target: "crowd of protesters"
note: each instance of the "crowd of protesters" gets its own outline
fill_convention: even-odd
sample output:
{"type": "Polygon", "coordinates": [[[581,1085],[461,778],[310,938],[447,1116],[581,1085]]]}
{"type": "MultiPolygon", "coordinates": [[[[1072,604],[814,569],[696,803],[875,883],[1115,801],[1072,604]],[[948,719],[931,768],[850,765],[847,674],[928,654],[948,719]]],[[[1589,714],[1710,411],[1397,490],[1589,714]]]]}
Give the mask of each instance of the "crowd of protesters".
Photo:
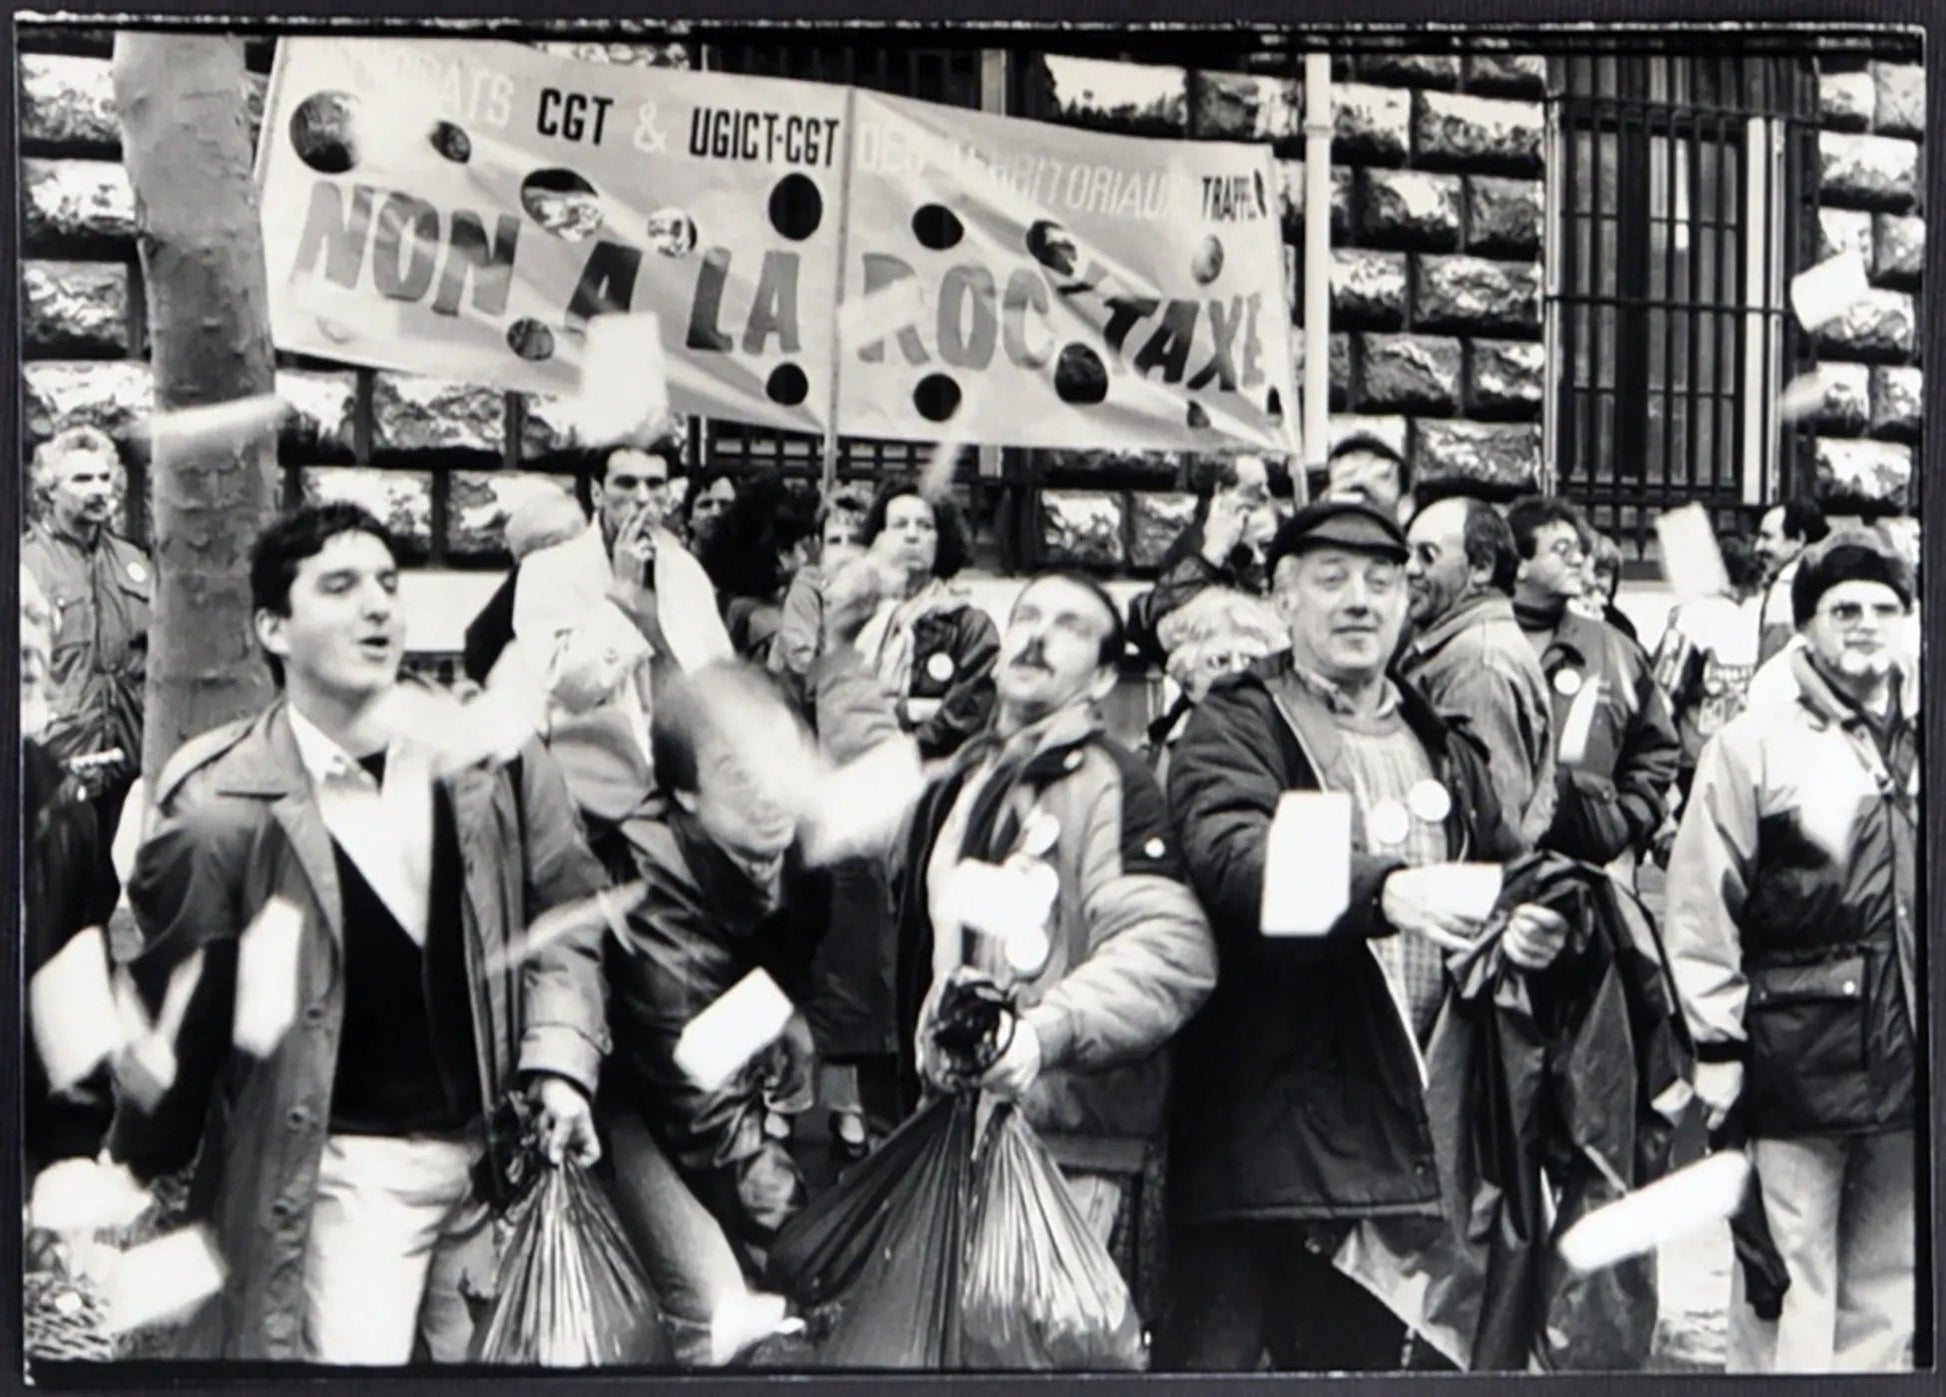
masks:
{"type": "MultiPolygon", "coordinates": [[[[1605,1039],[1571,1070],[1629,1084],[1614,1133],[1663,1139],[1693,1109],[1717,1148],[1748,1151],[1756,1180],[1738,1213],[1729,1365],[1737,1371],[1887,1370],[1913,1362],[1918,1013],[1916,564],[1868,528],[1833,528],[1804,500],[1720,535],[1728,592],[1681,600],[1650,653],[1616,605],[1621,553],[1567,500],[1416,486],[1401,454],[1366,436],[1343,442],[1295,506],[1290,476],[1249,457],[1199,470],[1197,515],[1130,608],[1081,572],[1026,578],[999,624],[962,584],[972,545],[953,496],[901,478],[816,495],[775,477],[687,471],[674,448],[615,448],[587,461],[584,497],[534,500],[507,524],[515,569],[466,633],[465,671],[482,704],[523,663],[546,690],[537,720],[490,759],[441,765],[388,721],[405,653],[397,551],[385,526],[352,504],[309,505],[265,527],[250,559],[254,635],[279,691],[266,710],[189,741],[125,814],[139,746],[150,563],[109,529],[121,468],[106,437],[76,430],[41,447],[23,573],[24,806],[29,981],[96,927],[167,1054],[113,1053],[76,1074],[57,998],[30,997],[29,1168],[88,1156],[144,1185],[182,1170],[228,1272],[180,1335],[186,1355],[384,1365],[467,1357],[524,1129],[550,1160],[599,1163],[679,1364],[731,1363],[777,1330],[765,1255],[824,1178],[808,1151],[855,1163],[948,1083],[927,1036],[943,987],[971,972],[1008,987],[1013,1031],[976,1086],[1040,1132],[1101,1243],[1162,1218],[1169,1240],[1150,1365],[1177,1371],[1589,1366],[1554,1337],[1555,1305],[1619,1332],[1642,1316],[1599,1313],[1602,1292],[1537,1279],[1529,1312],[1473,1322],[1459,1341],[1371,1278],[1370,1257],[1415,1227],[1421,1298],[1455,1284],[1476,1211],[1517,1193],[1537,1220],[1568,1210],[1565,1165],[1531,1139],[1525,1179],[1455,1154],[1435,1087],[1513,997],[1531,1022],[1590,1024],[1609,963],[1592,909],[1666,871],[1666,910],[1627,992],[1636,1047],[1605,1039]],[[1304,792],[1344,792],[1351,810],[1349,883],[1321,935],[1271,935],[1264,908],[1281,803],[1304,792]],[[806,853],[804,751],[833,766],[908,749],[919,777],[895,825],[829,859],[806,853]],[[240,942],[272,900],[299,916],[295,1016],[267,1054],[239,1050],[240,942]],[[770,1045],[711,1083],[684,1065],[687,1025],[759,969],[793,1005],[770,1045]],[[960,865],[1051,869],[1038,953],[1024,960],[969,923],[953,886],[960,865]],[[1174,691],[1140,751],[1108,731],[1102,712],[1132,653],[1166,673],[1174,691]],[[615,888],[628,893],[542,943],[527,930],[615,888]],[[1655,1076],[1648,1040],[1682,1044],[1679,1092],[1655,1076]],[[1157,1152],[1168,1161],[1160,1209],[1135,1191],[1157,1152]],[[1506,871],[1497,903],[1478,899],[1479,864],[1506,871]]],[[[1602,1166],[1622,1192],[1654,1182],[1668,1152],[1623,1149],[1602,1166]]]]}

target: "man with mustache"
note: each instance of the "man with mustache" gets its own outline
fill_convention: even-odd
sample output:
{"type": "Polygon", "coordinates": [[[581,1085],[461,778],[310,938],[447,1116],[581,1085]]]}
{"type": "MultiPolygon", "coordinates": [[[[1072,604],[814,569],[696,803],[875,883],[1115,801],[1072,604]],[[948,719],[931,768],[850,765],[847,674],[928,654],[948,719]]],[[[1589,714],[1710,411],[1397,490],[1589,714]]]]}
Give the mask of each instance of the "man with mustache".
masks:
{"type": "MultiPolygon", "coordinates": [[[[1521,850],[1498,810],[1480,752],[1387,671],[1405,620],[1407,544],[1394,519],[1359,501],[1328,501],[1302,510],[1280,530],[1269,551],[1274,603],[1291,631],[1291,649],[1217,682],[1192,716],[1170,767],[1170,796],[1186,861],[1216,934],[1223,974],[1207,1008],[1181,1038],[1170,1134],[1170,1296],[1156,1342],[1157,1369],[1255,1370],[1267,1353],[1276,1370],[1382,1370],[1401,1366],[1406,1331],[1387,1306],[1332,1266],[1332,1252],[1362,1217],[1440,1216],[1440,1186],[1421,1078],[1422,1051],[1448,990],[1444,956],[1480,933],[1486,911],[1467,895],[1465,862],[1500,862],[1521,850]],[[1285,793],[1323,791],[1350,795],[1352,850],[1342,912],[1317,936],[1265,934],[1263,899],[1272,824],[1285,793]]],[[[1551,966],[1567,941],[1566,921],[1543,907],[1512,908],[1501,945],[1511,964],[1529,973],[1551,966]]]]}
{"type": "Polygon", "coordinates": [[[1918,968],[1916,964],[1920,757],[1917,717],[1904,703],[1894,631],[1913,605],[1912,575],[1869,534],[1835,534],[1805,556],[1791,584],[1793,613],[1806,647],[1789,658],[1795,701],[1751,709],[1726,724],[1703,749],[1668,865],[1666,944],[1700,1061],[1695,1086],[1719,1142],[1748,1142],[1772,1241],[1789,1277],[1778,1314],[1758,1316],[1743,1266],[1733,1274],[1729,1366],[1731,1372],[1853,1372],[1909,1369],[1915,1325],[1915,1160],[1918,968]]]}
{"type": "MultiPolygon", "coordinates": [[[[933,778],[906,823],[895,884],[898,948],[896,991],[903,1107],[916,1106],[922,1085],[972,1087],[1016,1104],[1060,1162],[1088,1221],[1105,1244],[1125,1203],[1122,1177],[1139,1171],[1145,1149],[1161,1132],[1171,1067],[1162,1049],[1210,995],[1217,969],[1208,923],[1188,884],[1160,791],[1142,761],[1108,735],[1098,706],[1112,689],[1126,640],[1116,605],[1097,582],[1079,574],[1055,573],[1028,581],[1008,618],[994,675],[996,714],[933,778]],[[1003,1054],[976,1083],[956,1082],[926,1050],[932,1010],[947,979],[971,970],[1014,987],[1018,1011],[1003,1054]],[[981,910],[953,893],[964,862],[1006,866],[1023,887],[1041,886],[1045,904],[1004,927],[998,919],[963,920],[981,910]]],[[[870,558],[841,570],[827,599],[825,653],[814,668],[820,736],[836,756],[851,756],[901,734],[890,702],[858,660],[852,642],[875,606],[870,558]]]]}
{"type": "Polygon", "coordinates": [[[76,426],[57,434],[34,453],[30,482],[42,509],[22,542],[22,559],[53,611],[50,662],[50,719],[39,740],[47,752],[74,772],[95,804],[100,831],[115,831],[123,802],[140,767],[152,568],[146,553],[110,527],[126,481],[114,441],[96,427],[76,426]]]}

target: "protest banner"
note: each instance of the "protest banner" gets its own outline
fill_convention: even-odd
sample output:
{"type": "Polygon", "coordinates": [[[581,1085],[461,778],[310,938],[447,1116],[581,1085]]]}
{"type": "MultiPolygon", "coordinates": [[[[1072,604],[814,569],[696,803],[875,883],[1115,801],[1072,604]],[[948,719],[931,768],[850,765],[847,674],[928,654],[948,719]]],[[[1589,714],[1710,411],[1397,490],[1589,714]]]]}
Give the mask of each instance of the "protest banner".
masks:
{"type": "Polygon", "coordinates": [[[280,41],[258,160],[274,341],[280,349],[522,392],[579,393],[589,319],[602,313],[651,312],[660,318],[673,411],[806,431],[822,431],[832,402],[829,318],[836,296],[848,89],[831,85],[592,63],[498,41],[307,37],[280,41]]]}
{"type": "Polygon", "coordinates": [[[521,391],[582,394],[591,318],[615,312],[659,319],[672,410],[736,422],[856,436],[1075,449],[1296,451],[1298,438],[1274,163],[1266,146],[1116,137],[821,84],[582,62],[506,42],[304,38],[281,42],[258,156],[274,341],[285,350],[521,391]]]}
{"type": "Polygon", "coordinates": [[[840,348],[838,426],[845,434],[910,440],[945,439],[1041,448],[1255,450],[1297,453],[1298,437],[1275,169],[1267,146],[1116,136],[862,92],[856,94],[843,290],[847,304],[911,279],[920,287],[919,319],[881,338],[840,348]]]}

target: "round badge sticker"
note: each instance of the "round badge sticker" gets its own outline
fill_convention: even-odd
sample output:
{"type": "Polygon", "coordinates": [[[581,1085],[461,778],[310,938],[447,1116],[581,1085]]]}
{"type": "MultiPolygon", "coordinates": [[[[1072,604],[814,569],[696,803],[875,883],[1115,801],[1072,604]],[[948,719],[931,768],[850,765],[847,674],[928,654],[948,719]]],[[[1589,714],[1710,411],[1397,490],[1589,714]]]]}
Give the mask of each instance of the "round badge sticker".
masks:
{"type": "Polygon", "coordinates": [[[1568,669],[1562,669],[1555,674],[1553,682],[1555,688],[1562,696],[1572,698],[1583,688],[1583,680],[1579,671],[1568,669]]]}
{"type": "Polygon", "coordinates": [[[1034,974],[1045,966],[1051,947],[1051,943],[1044,929],[1037,927],[1017,927],[1005,937],[1004,953],[1011,968],[1024,975],[1034,974]]]}
{"type": "Polygon", "coordinates": [[[1444,821],[1452,809],[1452,800],[1446,788],[1435,780],[1427,779],[1415,784],[1408,794],[1408,804],[1413,814],[1423,821],[1429,823],[1438,823],[1444,821]]]}
{"type": "Polygon", "coordinates": [[[1367,831],[1374,845],[1380,847],[1395,846],[1404,842],[1410,832],[1410,821],[1406,807],[1398,801],[1388,799],[1374,807],[1366,819],[1367,831]]]}
{"type": "Polygon", "coordinates": [[[951,679],[955,671],[954,661],[950,655],[943,653],[935,653],[926,662],[926,672],[932,680],[943,683],[951,679]]]}
{"type": "Polygon", "coordinates": [[[147,570],[141,562],[132,560],[127,564],[127,571],[130,578],[138,583],[147,580],[147,570]]]}
{"type": "Polygon", "coordinates": [[[1037,809],[1028,818],[1023,827],[1020,839],[1020,851],[1037,858],[1049,852],[1057,842],[1060,832],[1060,824],[1057,818],[1048,811],[1037,809]]]}

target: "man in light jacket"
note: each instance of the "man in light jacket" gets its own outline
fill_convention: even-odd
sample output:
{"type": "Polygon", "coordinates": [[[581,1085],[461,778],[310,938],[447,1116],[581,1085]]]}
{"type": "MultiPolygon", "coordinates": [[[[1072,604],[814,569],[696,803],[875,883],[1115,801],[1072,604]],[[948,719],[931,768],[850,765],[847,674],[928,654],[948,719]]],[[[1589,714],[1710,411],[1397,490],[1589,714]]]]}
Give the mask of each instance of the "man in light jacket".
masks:
{"type": "Polygon", "coordinates": [[[1666,944],[1700,1061],[1696,1086],[1713,1131],[1748,1143],[1772,1240],[1789,1277],[1780,1315],[1766,1321],[1749,1305],[1743,1268],[1732,1275],[1730,1372],[1884,1372],[1911,1367],[1916,1318],[1915,1122],[1920,1111],[1917,965],[1920,753],[1917,716],[1903,705],[1893,633],[1912,605],[1911,575],[1869,537],[1835,534],[1802,561],[1793,584],[1793,613],[1806,647],[1790,659],[1794,702],[1746,710],[1704,747],[1668,867],[1666,944]]]}
{"type": "MultiPolygon", "coordinates": [[[[939,988],[959,967],[971,967],[1017,988],[1020,1011],[1005,1052],[978,1083],[993,1096],[1013,1100],[1059,1161],[1091,1226],[1105,1243],[1125,1202],[1123,1176],[1139,1171],[1143,1151],[1160,1136],[1171,1074],[1166,1046],[1209,996],[1217,966],[1207,920],[1190,889],[1159,790],[1142,762],[1108,735],[1098,705],[1113,686],[1125,639],[1116,606],[1097,583],[1079,575],[1052,574],[1029,581],[1014,604],[999,649],[996,715],[929,784],[909,819],[896,856],[897,998],[902,1084],[908,1111],[940,1068],[923,1049],[939,988]],[[1003,865],[1051,870],[1053,898],[1042,927],[1017,937],[963,924],[968,907],[950,891],[962,861],[1003,865]]],[[[836,755],[853,756],[898,735],[895,715],[847,642],[871,612],[842,575],[826,605],[830,643],[815,669],[819,733],[836,755]]]]}
{"type": "Polygon", "coordinates": [[[581,838],[560,772],[535,740],[504,766],[479,762],[445,774],[389,721],[405,638],[395,550],[383,525],[357,506],[338,502],[302,509],[268,526],[252,550],[254,631],[283,694],[266,710],[186,743],[158,780],[159,822],[140,853],[128,893],[142,940],[128,967],[155,1040],[121,1056],[108,1156],[144,1181],[197,1162],[189,1197],[227,1271],[221,1288],[183,1331],[186,1356],[390,1366],[408,1363],[419,1340],[436,1362],[463,1360],[473,1334],[468,1298],[491,1294],[494,1263],[488,1201],[518,1140],[488,1127],[517,1093],[531,1103],[550,1159],[597,1154],[590,1104],[606,1039],[599,922],[524,953],[509,948],[541,913],[594,895],[607,881],[581,838]]]}

